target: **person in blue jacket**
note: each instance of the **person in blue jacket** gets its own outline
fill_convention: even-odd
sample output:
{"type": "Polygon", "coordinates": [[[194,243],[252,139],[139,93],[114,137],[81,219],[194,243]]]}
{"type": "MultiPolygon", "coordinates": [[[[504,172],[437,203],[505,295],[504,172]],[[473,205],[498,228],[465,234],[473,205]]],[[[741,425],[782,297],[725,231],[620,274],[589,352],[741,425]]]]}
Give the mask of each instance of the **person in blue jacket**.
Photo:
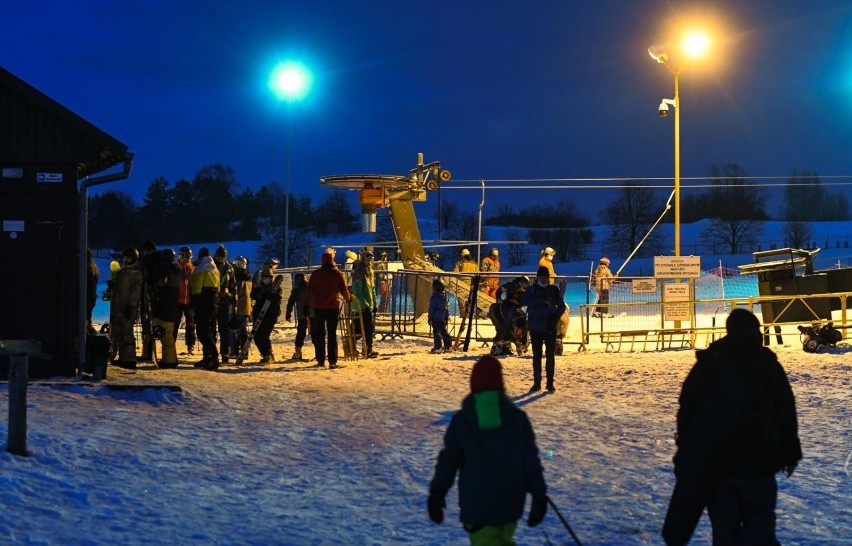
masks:
{"type": "Polygon", "coordinates": [[[541,391],[542,362],[542,344],[544,348],[546,379],[546,387],[549,392],[554,392],[555,359],[557,332],[557,324],[560,318],[564,314],[566,307],[558,288],[550,282],[550,270],[546,267],[542,266],[538,268],[536,280],[524,293],[522,297],[522,304],[527,307],[527,326],[530,334],[533,357],[533,384],[529,392],[541,391]]]}
{"type": "Polygon", "coordinates": [[[434,475],[431,481],[427,506],[430,519],[439,524],[443,522],[446,495],[459,473],[459,491],[460,519],[472,545],[515,544],[513,537],[518,521],[522,516],[527,492],[533,496],[527,524],[532,528],[542,522],[547,510],[547,491],[532,425],[526,413],[517,407],[505,393],[504,384],[500,362],[490,355],[485,355],[474,365],[470,379],[471,393],[463,400],[461,410],[453,416],[444,437],[444,447],[439,453],[434,475]]]}

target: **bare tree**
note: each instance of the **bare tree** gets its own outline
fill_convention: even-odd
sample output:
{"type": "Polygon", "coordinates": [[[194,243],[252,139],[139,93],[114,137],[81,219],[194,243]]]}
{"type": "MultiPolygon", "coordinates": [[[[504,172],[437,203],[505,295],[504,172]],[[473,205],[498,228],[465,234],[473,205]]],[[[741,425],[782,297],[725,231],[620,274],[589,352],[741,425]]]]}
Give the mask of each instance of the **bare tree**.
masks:
{"type": "Polygon", "coordinates": [[[790,248],[806,248],[808,244],[814,237],[813,230],[811,224],[803,221],[789,221],[784,224],[782,228],[782,233],[784,237],[784,244],[790,248]]]}
{"type": "Polygon", "coordinates": [[[784,218],[789,221],[843,221],[849,219],[849,208],[846,196],[839,192],[833,192],[826,190],[817,174],[808,172],[798,173],[794,172],[784,190],[784,218]]]}
{"type": "Polygon", "coordinates": [[[628,181],[625,187],[621,188],[616,196],[601,213],[602,218],[610,227],[609,234],[606,240],[606,247],[616,254],[623,256],[627,256],[636,249],[642,239],[648,234],[642,246],[637,252],[637,257],[657,255],[661,244],[661,236],[655,232],[647,233],[658,217],[659,203],[656,193],[653,189],[636,187],[640,181],[628,181]]]}
{"type": "Polygon", "coordinates": [[[743,184],[746,173],[738,164],[727,164],[720,168],[714,166],[710,173],[714,178],[714,187],[710,191],[708,203],[713,216],[710,224],[701,234],[701,240],[715,248],[719,245],[725,246],[731,255],[749,251],[752,248],[756,247],[763,230],[763,222],[768,218],[763,208],[764,198],[761,189],[743,184]]]}
{"type": "Polygon", "coordinates": [[[455,201],[443,200],[439,209],[436,209],[436,219],[444,238],[452,238],[451,234],[453,231],[452,227],[458,220],[459,210],[460,212],[459,206],[455,201]]]}
{"type": "MultiPolygon", "coordinates": [[[[506,254],[508,265],[513,266],[518,266],[526,262],[529,257],[528,245],[524,243],[509,243],[506,254]]],[[[504,232],[508,241],[520,241],[525,239],[525,232],[519,228],[509,228],[504,232]]]]}

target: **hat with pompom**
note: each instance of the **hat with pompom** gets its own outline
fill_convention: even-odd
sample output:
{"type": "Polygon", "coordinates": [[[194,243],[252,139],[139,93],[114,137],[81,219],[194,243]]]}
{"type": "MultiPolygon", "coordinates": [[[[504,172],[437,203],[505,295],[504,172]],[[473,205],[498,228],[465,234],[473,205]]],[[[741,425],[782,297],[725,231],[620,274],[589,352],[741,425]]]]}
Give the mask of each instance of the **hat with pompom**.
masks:
{"type": "Polygon", "coordinates": [[[485,355],[477,361],[473,367],[470,380],[471,392],[476,393],[493,390],[504,391],[504,384],[501,365],[497,359],[490,355],[485,355]]]}

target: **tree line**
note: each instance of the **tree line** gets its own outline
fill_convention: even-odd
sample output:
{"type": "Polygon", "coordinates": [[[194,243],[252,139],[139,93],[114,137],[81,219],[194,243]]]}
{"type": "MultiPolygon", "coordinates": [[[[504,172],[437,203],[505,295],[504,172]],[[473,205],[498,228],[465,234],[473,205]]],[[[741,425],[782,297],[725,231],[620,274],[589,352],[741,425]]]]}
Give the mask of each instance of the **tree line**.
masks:
{"type": "MultiPolygon", "coordinates": [[[[89,197],[89,245],[94,248],[120,249],[150,239],[162,245],[202,241],[263,240],[262,253],[280,256],[283,250],[286,193],[279,183],[269,183],[256,190],[240,186],[233,168],[219,164],[204,166],[191,180],[181,179],[173,183],[160,176],[150,182],[140,206],[123,191],[110,191],[89,197]]],[[[649,230],[660,217],[663,192],[638,179],[625,182],[601,211],[599,221],[611,227],[604,241],[594,241],[591,222],[569,197],[554,203],[538,204],[515,211],[510,204],[502,204],[484,222],[489,225],[505,227],[505,237],[511,242],[504,254],[510,266],[528,262],[529,245],[554,248],[560,261],[585,259],[589,245],[598,245],[607,253],[626,257],[642,242],[636,257],[668,254],[658,230],[649,230]]],[[[746,171],[736,163],[711,167],[709,188],[681,194],[681,223],[710,219],[699,241],[714,254],[736,254],[753,251],[760,243],[764,222],[774,215],[766,210],[767,189],[749,182],[746,171]]],[[[844,194],[827,188],[816,173],[804,172],[792,174],[783,190],[780,219],[785,221],[783,245],[793,248],[813,247],[814,234],[810,222],[849,220],[849,205],[844,194]]],[[[332,191],[316,205],[308,194],[290,196],[290,263],[296,264],[310,257],[310,240],[349,234],[359,231],[359,217],[347,195],[352,192],[332,191]]],[[[437,215],[439,240],[475,241],[479,236],[478,213],[462,208],[457,202],[443,200],[437,215]]],[[[389,221],[380,221],[376,241],[394,240],[389,221]]],[[[660,221],[667,224],[674,220],[670,211],[660,221]]]]}

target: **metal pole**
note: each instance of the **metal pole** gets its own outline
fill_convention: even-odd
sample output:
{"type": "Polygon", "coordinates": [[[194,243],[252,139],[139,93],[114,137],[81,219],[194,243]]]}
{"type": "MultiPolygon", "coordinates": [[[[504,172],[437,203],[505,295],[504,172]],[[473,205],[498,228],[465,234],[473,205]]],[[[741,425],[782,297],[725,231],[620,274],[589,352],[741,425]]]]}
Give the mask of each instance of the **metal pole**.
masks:
{"type": "Polygon", "coordinates": [[[478,228],[478,234],[477,257],[477,268],[479,268],[481,264],[481,244],[482,222],[482,212],[485,202],[485,184],[484,179],[481,180],[482,190],[482,198],[480,203],[478,207],[479,211],[478,228]]]}
{"type": "Polygon", "coordinates": [[[286,124],[286,150],[285,185],[285,208],[284,231],[284,248],[283,265],[286,270],[289,265],[289,231],[290,193],[290,187],[291,137],[291,126],[288,113],[286,124]]]}
{"type": "Polygon", "coordinates": [[[674,183],[675,201],[674,224],[674,252],[675,256],[680,256],[681,252],[680,227],[680,112],[678,72],[674,72],[674,107],[675,111],[674,134],[674,183]]]}

